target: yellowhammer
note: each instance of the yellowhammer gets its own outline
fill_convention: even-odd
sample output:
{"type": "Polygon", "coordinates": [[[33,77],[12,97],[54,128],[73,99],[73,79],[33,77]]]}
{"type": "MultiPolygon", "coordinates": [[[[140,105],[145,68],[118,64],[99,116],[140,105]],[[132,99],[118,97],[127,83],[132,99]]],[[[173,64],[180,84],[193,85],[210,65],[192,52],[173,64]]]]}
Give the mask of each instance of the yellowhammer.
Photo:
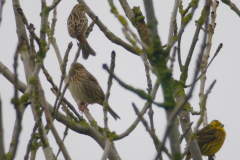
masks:
{"type": "MultiPolygon", "coordinates": [[[[219,151],[223,144],[226,136],[226,133],[223,127],[225,126],[218,120],[213,120],[211,123],[197,132],[197,141],[201,151],[202,155],[207,156],[212,156],[219,151]]],[[[191,154],[189,151],[185,160],[190,160],[191,158],[191,154]]]]}

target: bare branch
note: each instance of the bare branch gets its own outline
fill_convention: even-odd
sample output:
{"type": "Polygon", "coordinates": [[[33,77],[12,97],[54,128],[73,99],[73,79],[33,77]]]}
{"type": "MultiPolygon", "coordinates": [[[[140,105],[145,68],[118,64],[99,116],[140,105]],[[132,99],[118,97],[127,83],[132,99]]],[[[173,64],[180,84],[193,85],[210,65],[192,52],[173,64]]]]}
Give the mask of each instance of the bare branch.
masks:
{"type": "Polygon", "coordinates": [[[184,138],[191,127],[193,123],[192,121],[186,129],[185,127],[185,130],[181,136],[179,137],[180,141],[180,144],[182,142],[183,138],[184,138]]]}
{"type": "Polygon", "coordinates": [[[59,3],[61,0],[54,0],[52,5],[50,6],[49,7],[50,11],[56,7],[59,3]]]}
{"type": "Polygon", "coordinates": [[[31,151],[31,147],[34,140],[36,129],[37,131],[37,124],[35,123],[31,136],[31,137],[29,141],[27,146],[27,150],[25,156],[24,155],[24,160],[28,160],[30,151],[31,151]]]}
{"type": "Polygon", "coordinates": [[[193,83],[196,83],[206,72],[208,68],[216,56],[217,56],[223,45],[222,43],[220,44],[219,45],[214,55],[208,65],[205,69],[206,70],[202,71],[201,75],[191,84],[190,85],[186,85],[185,88],[189,87],[193,85],[193,83]]]}
{"type": "MultiPolygon", "coordinates": [[[[237,6],[233,3],[232,4],[231,0],[221,0],[221,1],[229,6],[240,18],[240,11],[237,6]]],[[[218,3],[219,3],[219,2],[218,1],[218,3]]]]}
{"type": "MultiPolygon", "coordinates": [[[[143,91],[139,89],[136,89],[131,86],[126,84],[113,74],[113,78],[123,87],[126,89],[131,91],[135,93],[140,97],[149,101],[152,103],[158,105],[156,106],[167,108],[168,106],[163,103],[158,103],[154,102],[152,98],[150,97],[152,96],[150,96],[143,91]]],[[[107,65],[105,64],[104,63],[103,67],[110,75],[110,71],[107,65]]]]}
{"type": "MultiPolygon", "coordinates": [[[[149,133],[154,143],[156,149],[158,152],[158,148],[161,144],[160,140],[159,140],[154,131],[152,131],[148,125],[147,121],[146,121],[139,111],[137,107],[136,107],[134,103],[132,103],[132,105],[136,114],[137,114],[139,119],[140,119],[148,133],[149,133]]],[[[167,149],[165,148],[163,149],[166,154],[168,155],[170,159],[172,158],[167,149]]],[[[162,159],[162,157],[160,154],[160,159],[162,159]]]]}
{"type": "Polygon", "coordinates": [[[116,57],[115,51],[112,51],[111,56],[110,74],[108,80],[108,85],[106,95],[103,103],[104,119],[104,126],[106,130],[110,129],[108,127],[108,122],[107,124],[108,119],[107,114],[108,107],[107,103],[108,105],[108,100],[110,95],[110,91],[112,84],[113,74],[115,66],[115,55],[116,57]]]}
{"type": "Polygon", "coordinates": [[[2,123],[3,121],[2,110],[1,97],[0,98],[0,158],[2,159],[5,154],[4,145],[4,140],[3,127],[2,123]]]}
{"type": "Polygon", "coordinates": [[[107,158],[109,154],[112,144],[112,142],[108,139],[107,138],[106,143],[103,155],[102,156],[101,160],[107,160],[107,158]]]}
{"type": "Polygon", "coordinates": [[[70,160],[71,159],[65,146],[57,132],[57,131],[53,123],[53,120],[48,108],[48,105],[47,105],[43,89],[42,88],[40,82],[38,86],[40,90],[39,98],[40,97],[41,102],[42,106],[44,109],[45,116],[46,118],[47,123],[48,121],[48,126],[51,130],[55,139],[63,154],[65,159],[68,160],[70,160]]]}
{"type": "MultiPolygon", "coordinates": [[[[217,8],[219,4],[220,3],[216,0],[213,1],[215,2],[211,3],[212,8],[211,17],[211,23],[209,23],[208,29],[205,30],[209,31],[206,33],[208,34],[207,38],[207,42],[206,51],[203,57],[202,63],[200,68],[202,73],[207,71],[208,63],[208,58],[210,57],[210,53],[212,44],[212,39],[214,32],[216,24],[215,22],[216,18],[216,14],[217,8]]],[[[203,100],[204,91],[206,79],[206,73],[202,75],[200,79],[200,94],[199,92],[200,103],[199,101],[200,107],[203,100]]],[[[203,121],[203,125],[204,127],[208,125],[207,115],[207,111],[205,110],[204,109],[205,114],[204,112],[203,121]]],[[[215,58],[214,56],[213,58],[215,58]]]]}
{"type": "Polygon", "coordinates": [[[1,0],[0,5],[0,24],[1,26],[2,17],[2,12],[4,3],[5,5],[5,0],[1,0]]]}
{"type": "MultiPolygon", "coordinates": [[[[130,127],[123,133],[119,135],[117,139],[114,140],[119,140],[129,135],[136,127],[140,121],[139,117],[138,119],[137,117],[136,119],[130,127]]],[[[153,98],[151,99],[155,99],[155,96],[159,87],[160,84],[159,79],[157,79],[154,86],[152,91],[150,95],[153,98]]],[[[150,102],[146,102],[143,108],[140,113],[141,113],[142,117],[144,115],[147,110],[151,105],[151,103],[150,102]]]]}
{"type": "Polygon", "coordinates": [[[175,20],[176,22],[176,17],[179,5],[181,0],[175,0],[174,6],[173,8],[172,15],[170,20],[170,24],[168,38],[168,44],[167,44],[168,46],[172,44],[173,40],[173,35],[175,27],[174,22],[175,20]]]}

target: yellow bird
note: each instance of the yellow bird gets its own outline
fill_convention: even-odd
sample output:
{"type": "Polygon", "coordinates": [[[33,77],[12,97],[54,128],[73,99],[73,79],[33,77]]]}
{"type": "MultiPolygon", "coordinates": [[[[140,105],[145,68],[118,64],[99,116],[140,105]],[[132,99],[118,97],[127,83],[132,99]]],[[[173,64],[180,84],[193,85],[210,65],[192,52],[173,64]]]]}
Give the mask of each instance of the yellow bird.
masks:
{"type": "MultiPolygon", "coordinates": [[[[202,155],[207,156],[213,156],[219,151],[223,144],[226,136],[226,133],[223,127],[225,126],[218,120],[213,120],[211,123],[197,132],[197,141],[201,151],[202,155]]],[[[188,152],[188,153],[185,160],[190,160],[191,158],[192,157],[190,152],[188,152]]]]}

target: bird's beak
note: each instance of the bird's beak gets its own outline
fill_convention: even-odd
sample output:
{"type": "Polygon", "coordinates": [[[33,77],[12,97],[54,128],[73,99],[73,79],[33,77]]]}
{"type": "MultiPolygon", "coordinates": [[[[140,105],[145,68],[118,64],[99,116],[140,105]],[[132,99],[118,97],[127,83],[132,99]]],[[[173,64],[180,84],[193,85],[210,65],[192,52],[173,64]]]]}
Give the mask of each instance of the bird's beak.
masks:
{"type": "Polygon", "coordinates": [[[224,127],[224,124],[219,125],[222,127],[224,127]]]}

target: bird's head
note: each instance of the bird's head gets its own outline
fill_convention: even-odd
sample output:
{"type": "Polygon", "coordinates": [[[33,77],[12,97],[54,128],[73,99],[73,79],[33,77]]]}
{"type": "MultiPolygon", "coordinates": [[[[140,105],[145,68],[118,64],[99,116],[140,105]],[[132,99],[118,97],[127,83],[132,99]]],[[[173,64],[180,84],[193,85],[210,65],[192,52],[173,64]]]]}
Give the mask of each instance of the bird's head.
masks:
{"type": "Polygon", "coordinates": [[[80,11],[87,12],[87,7],[83,4],[78,4],[76,5],[75,5],[72,11],[72,12],[76,12],[80,11]]]}
{"type": "Polygon", "coordinates": [[[217,120],[213,120],[209,125],[214,128],[219,129],[223,129],[224,125],[219,121],[217,120]]]}

